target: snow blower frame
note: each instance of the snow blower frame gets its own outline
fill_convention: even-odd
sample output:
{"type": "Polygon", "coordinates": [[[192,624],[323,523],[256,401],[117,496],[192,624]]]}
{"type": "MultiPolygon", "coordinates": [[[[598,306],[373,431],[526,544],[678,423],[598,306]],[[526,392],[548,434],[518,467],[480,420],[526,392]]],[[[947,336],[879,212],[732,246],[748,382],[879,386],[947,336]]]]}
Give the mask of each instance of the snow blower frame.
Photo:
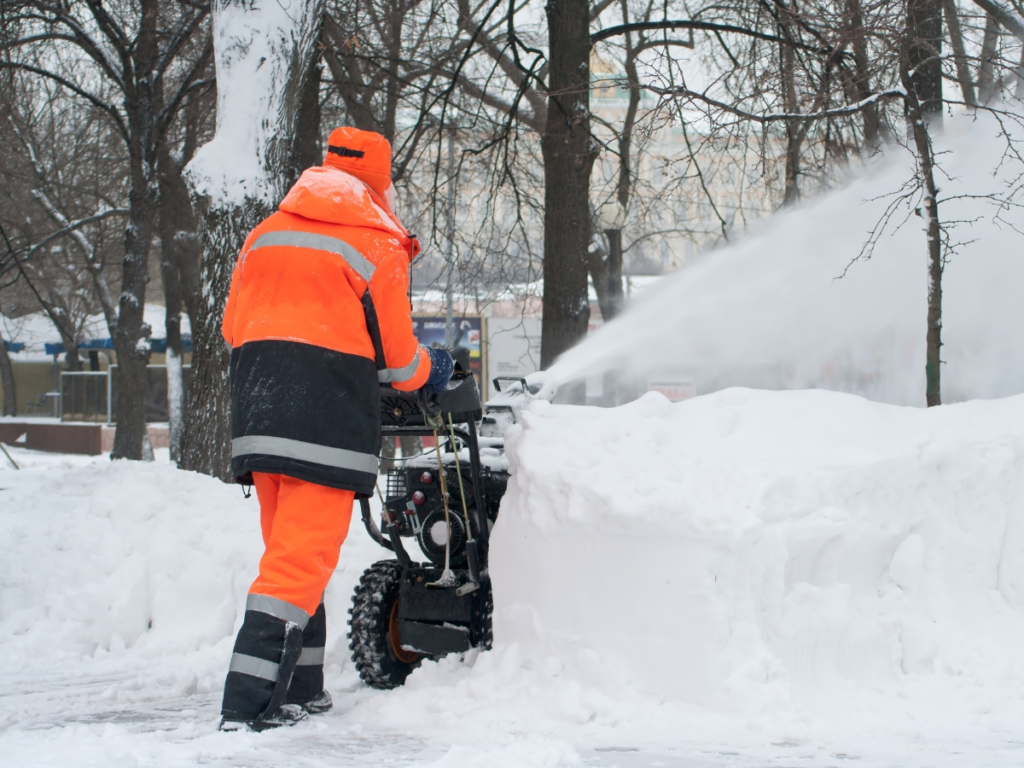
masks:
{"type": "Polygon", "coordinates": [[[407,393],[381,386],[381,420],[383,437],[435,437],[435,447],[388,473],[380,525],[372,517],[368,497],[359,498],[363,522],[368,533],[380,546],[394,553],[394,559],[379,561],[365,571],[355,591],[350,616],[350,647],[357,670],[367,686],[385,689],[400,686],[423,658],[433,658],[491,646],[492,595],[487,567],[489,534],[509,477],[505,470],[482,465],[478,425],[483,415],[479,389],[469,367],[468,349],[452,350],[456,369],[445,393],[426,401],[421,393],[407,393]],[[402,541],[415,537],[428,562],[414,562],[402,541]],[[442,456],[438,437],[445,442],[446,453],[442,456]]]}

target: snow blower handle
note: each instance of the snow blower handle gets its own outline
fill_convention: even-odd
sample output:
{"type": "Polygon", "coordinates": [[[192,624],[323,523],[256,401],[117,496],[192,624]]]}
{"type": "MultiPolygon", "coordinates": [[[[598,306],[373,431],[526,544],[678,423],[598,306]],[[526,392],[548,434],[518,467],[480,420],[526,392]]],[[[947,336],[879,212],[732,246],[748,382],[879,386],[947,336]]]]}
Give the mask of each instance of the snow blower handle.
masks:
{"type": "Polygon", "coordinates": [[[523,393],[529,393],[527,381],[524,377],[516,376],[498,376],[493,379],[492,383],[496,392],[503,392],[499,382],[506,381],[521,383],[523,393]]]}
{"type": "Polygon", "coordinates": [[[443,421],[440,416],[441,410],[441,406],[439,394],[428,392],[424,386],[417,391],[417,398],[419,407],[425,418],[427,425],[436,429],[443,426],[443,421]]]}

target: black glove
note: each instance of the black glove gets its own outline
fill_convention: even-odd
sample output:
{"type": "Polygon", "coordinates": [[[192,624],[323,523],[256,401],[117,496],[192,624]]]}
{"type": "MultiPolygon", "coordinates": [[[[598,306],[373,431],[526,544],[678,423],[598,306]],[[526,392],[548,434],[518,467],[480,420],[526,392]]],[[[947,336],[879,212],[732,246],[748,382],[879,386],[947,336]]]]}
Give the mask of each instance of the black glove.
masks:
{"type": "Polygon", "coordinates": [[[431,369],[429,377],[424,386],[425,391],[432,394],[439,394],[444,392],[454,371],[454,361],[447,350],[433,347],[427,349],[431,362],[431,369]]]}
{"type": "Polygon", "coordinates": [[[425,387],[421,387],[417,392],[418,405],[423,413],[427,418],[427,422],[429,426],[437,426],[436,419],[441,410],[438,394],[428,392],[425,387]]]}

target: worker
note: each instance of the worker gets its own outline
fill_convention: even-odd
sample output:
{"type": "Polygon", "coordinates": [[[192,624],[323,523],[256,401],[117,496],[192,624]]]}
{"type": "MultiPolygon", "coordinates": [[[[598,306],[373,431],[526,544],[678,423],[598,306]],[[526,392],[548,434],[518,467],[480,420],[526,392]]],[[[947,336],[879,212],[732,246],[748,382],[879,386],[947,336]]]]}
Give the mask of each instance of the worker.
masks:
{"type": "Polygon", "coordinates": [[[379,134],[342,127],[332,132],[323,166],[306,169],[273,214],[251,231],[236,263],[223,320],[223,334],[230,348],[232,473],[237,481],[256,486],[265,550],[248,596],[244,620],[236,639],[224,690],[221,728],[259,730],[292,723],[331,708],[330,695],[322,688],[326,620],[322,598],[347,534],[355,495],[374,492],[380,447],[379,382],[403,391],[443,392],[454,369],[448,351],[417,345],[407,295],[410,264],[420,247],[395,215],[390,143],[379,134]]]}

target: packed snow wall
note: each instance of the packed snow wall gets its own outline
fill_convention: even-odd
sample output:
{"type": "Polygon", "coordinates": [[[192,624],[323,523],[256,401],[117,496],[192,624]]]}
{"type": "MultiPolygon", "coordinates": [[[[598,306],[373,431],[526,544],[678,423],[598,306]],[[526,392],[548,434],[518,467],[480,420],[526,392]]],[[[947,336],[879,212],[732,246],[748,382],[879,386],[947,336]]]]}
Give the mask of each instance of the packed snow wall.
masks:
{"type": "MultiPolygon", "coordinates": [[[[600,329],[557,362],[550,372],[560,381],[587,378],[588,401],[600,402],[612,387],[611,404],[627,401],[650,387],[683,397],[735,386],[774,389],[821,388],[849,392],[893,404],[924,405],[927,261],[924,221],[914,213],[921,200],[912,195],[900,200],[914,174],[913,159],[904,149],[893,147],[858,171],[847,185],[779,213],[719,249],[705,254],[632,298],[624,315],[600,329]],[[867,242],[876,240],[870,259],[861,259],[867,242]]],[[[1018,165],[1002,161],[1008,144],[991,116],[979,115],[976,122],[963,117],[947,122],[947,134],[938,138],[942,168],[940,215],[949,228],[950,257],[943,277],[943,402],[954,402],[981,397],[1002,397],[1024,391],[1024,303],[1018,299],[1024,280],[1024,211],[1014,204],[1000,206],[994,198],[1012,199],[1018,165]]]]}
{"type": "Polygon", "coordinates": [[[533,404],[507,438],[513,477],[492,536],[491,565],[495,598],[494,634],[497,645],[517,644],[531,664],[601,687],[728,709],[771,708],[800,691],[819,691],[831,684],[933,695],[957,689],[942,705],[993,708],[1009,696],[1018,712],[1024,696],[1024,668],[1018,661],[1024,618],[1024,397],[924,409],[877,404],[855,396],[822,391],[778,392],[732,389],[674,404],[655,392],[617,409],[533,404]]]}

